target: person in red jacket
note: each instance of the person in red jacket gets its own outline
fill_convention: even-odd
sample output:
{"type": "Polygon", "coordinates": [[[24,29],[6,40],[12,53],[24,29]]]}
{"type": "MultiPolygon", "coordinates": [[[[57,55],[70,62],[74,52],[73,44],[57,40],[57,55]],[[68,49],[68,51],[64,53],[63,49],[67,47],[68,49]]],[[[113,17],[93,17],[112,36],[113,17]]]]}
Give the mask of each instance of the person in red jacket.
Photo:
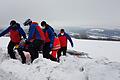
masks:
{"type": "Polygon", "coordinates": [[[43,58],[45,58],[49,59],[53,61],[57,61],[57,59],[56,59],[51,55],[50,54],[51,49],[52,50],[54,42],[55,37],[54,33],[54,29],[44,21],[43,22],[42,20],[41,25],[43,29],[43,31],[45,35],[45,44],[43,48],[43,58]]]}
{"type": "MultiPolygon", "coordinates": [[[[13,19],[10,23],[10,26],[5,30],[1,33],[0,32],[0,37],[3,36],[8,33],[10,34],[10,39],[11,39],[9,43],[7,49],[8,47],[8,53],[12,59],[16,59],[15,55],[14,50],[13,50],[16,45],[20,45],[19,44],[22,38],[21,39],[22,35],[24,39],[26,39],[26,35],[24,31],[21,27],[19,23],[16,23],[15,19],[14,21],[13,19]]],[[[22,59],[22,63],[26,63],[26,58],[23,52],[18,48],[18,50],[17,48],[18,52],[20,55],[22,59]]]]}
{"type": "Polygon", "coordinates": [[[63,52],[63,55],[66,56],[67,46],[67,40],[69,40],[71,44],[72,48],[73,46],[73,42],[71,38],[64,30],[65,29],[61,29],[59,34],[58,35],[60,42],[61,47],[58,52],[58,59],[61,55],[61,52],[63,52]]]}

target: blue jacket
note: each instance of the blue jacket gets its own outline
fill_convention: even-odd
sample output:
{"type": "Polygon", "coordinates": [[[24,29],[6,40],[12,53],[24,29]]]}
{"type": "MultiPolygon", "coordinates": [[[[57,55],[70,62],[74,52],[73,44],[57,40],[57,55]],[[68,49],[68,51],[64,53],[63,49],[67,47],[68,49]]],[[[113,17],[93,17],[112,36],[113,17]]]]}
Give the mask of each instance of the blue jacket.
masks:
{"type": "Polygon", "coordinates": [[[55,36],[54,33],[54,29],[50,26],[48,24],[47,28],[43,29],[45,35],[46,41],[46,42],[50,42],[50,44],[53,44],[55,36]]]}
{"type": "MultiPolygon", "coordinates": [[[[41,35],[45,35],[43,34],[41,34],[37,28],[38,27],[40,27],[37,22],[32,22],[32,24],[30,26],[29,31],[28,40],[35,39],[42,40],[42,39],[41,35]]],[[[41,30],[42,30],[42,29],[41,28],[41,30]]]]}

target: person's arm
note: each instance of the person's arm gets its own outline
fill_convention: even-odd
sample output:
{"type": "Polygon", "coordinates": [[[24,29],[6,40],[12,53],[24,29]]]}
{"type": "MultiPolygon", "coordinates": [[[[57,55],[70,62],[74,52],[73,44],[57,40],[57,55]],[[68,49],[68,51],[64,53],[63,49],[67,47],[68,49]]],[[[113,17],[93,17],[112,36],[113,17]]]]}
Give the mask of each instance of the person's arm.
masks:
{"type": "Polygon", "coordinates": [[[28,38],[28,41],[32,39],[35,31],[35,26],[30,26],[28,38]]]}
{"type": "Polygon", "coordinates": [[[19,24],[19,29],[18,29],[20,33],[23,37],[25,40],[26,38],[26,34],[22,28],[21,28],[19,24]]]}
{"type": "Polygon", "coordinates": [[[48,31],[50,42],[50,44],[53,44],[55,36],[54,35],[53,29],[52,31],[50,27],[48,30],[48,31]]]}
{"type": "Polygon", "coordinates": [[[49,26],[53,32],[54,32],[54,29],[50,26],[49,26]]]}
{"type": "Polygon", "coordinates": [[[73,42],[70,36],[69,36],[66,32],[65,35],[71,44],[72,48],[73,46],[73,42]]]}
{"type": "Polygon", "coordinates": [[[8,28],[1,33],[0,32],[0,37],[3,36],[9,32],[10,27],[8,27],[8,28]]]}

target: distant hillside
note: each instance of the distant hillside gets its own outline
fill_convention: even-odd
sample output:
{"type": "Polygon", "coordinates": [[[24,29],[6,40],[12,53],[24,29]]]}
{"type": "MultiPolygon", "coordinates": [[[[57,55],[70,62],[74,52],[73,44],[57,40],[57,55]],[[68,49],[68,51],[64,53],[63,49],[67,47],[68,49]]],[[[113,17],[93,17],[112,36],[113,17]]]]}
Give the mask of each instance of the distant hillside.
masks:
{"type": "Polygon", "coordinates": [[[77,29],[73,27],[74,28],[66,28],[66,31],[73,37],[77,39],[83,39],[98,40],[109,40],[120,41],[120,29],[113,29],[99,28],[77,28],[77,29]]]}
{"type": "MultiPolygon", "coordinates": [[[[116,41],[120,41],[120,29],[113,29],[99,28],[82,28],[76,27],[78,28],[74,27],[66,27],[64,28],[66,32],[70,34],[70,36],[75,38],[78,39],[83,39],[98,40],[109,40],[116,41]]],[[[55,29],[55,32],[58,34],[60,30],[59,29],[55,29]]],[[[26,28],[24,30],[28,35],[28,29],[26,28]]],[[[4,29],[0,29],[0,34],[3,30],[4,29]]],[[[4,35],[7,36],[9,36],[9,34],[4,35]]]]}

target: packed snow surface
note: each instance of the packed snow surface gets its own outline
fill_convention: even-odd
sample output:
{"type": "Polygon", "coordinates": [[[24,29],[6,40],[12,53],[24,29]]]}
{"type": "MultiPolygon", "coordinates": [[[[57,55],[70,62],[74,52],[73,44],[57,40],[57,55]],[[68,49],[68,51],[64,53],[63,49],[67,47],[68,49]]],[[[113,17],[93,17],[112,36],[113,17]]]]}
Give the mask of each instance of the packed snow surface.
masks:
{"type": "Polygon", "coordinates": [[[95,41],[81,40],[73,39],[74,43],[74,48],[71,48],[69,43],[69,47],[68,48],[72,50],[76,50],[81,52],[85,52],[89,54],[94,59],[90,59],[82,57],[75,56],[67,54],[67,56],[63,56],[59,59],[61,60],[60,63],[54,62],[47,59],[44,59],[40,53],[40,55],[38,59],[37,59],[31,64],[30,65],[24,64],[21,63],[20,60],[14,60],[9,58],[7,54],[6,48],[9,41],[9,38],[5,38],[4,37],[0,38],[0,76],[0,80],[120,80],[120,64],[119,60],[120,60],[118,57],[120,57],[119,54],[119,50],[120,44],[119,42],[95,41]],[[102,57],[103,56],[105,57],[102,57]]]}

